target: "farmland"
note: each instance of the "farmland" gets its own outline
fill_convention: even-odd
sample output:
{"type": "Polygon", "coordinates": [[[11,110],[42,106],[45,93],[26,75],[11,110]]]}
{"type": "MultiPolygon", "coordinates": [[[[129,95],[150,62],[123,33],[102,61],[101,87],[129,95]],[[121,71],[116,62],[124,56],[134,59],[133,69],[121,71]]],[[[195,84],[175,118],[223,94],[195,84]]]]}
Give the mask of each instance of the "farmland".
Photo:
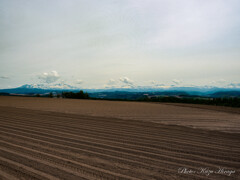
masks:
{"type": "Polygon", "coordinates": [[[83,100],[15,97],[0,97],[0,179],[97,179],[226,179],[239,179],[240,162],[240,125],[240,115],[238,109],[220,107],[200,106],[148,103],[83,100]]]}

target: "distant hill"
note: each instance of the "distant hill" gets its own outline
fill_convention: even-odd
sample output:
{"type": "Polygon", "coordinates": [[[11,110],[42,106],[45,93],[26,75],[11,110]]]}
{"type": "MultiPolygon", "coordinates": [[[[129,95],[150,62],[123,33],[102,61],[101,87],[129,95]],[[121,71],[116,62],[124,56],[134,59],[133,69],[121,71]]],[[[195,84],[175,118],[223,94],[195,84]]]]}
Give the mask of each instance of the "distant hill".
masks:
{"type": "Polygon", "coordinates": [[[81,90],[84,90],[84,92],[88,92],[91,98],[112,99],[121,99],[134,100],[148,96],[152,98],[160,96],[173,96],[177,97],[186,98],[190,97],[192,98],[205,97],[209,98],[230,97],[240,97],[240,89],[223,88],[211,87],[173,87],[165,89],[161,88],[142,87],[136,88],[127,88],[129,89],[123,88],[105,89],[81,89],[77,88],[70,85],[61,83],[62,84],[56,84],[49,86],[41,84],[37,84],[31,85],[27,84],[16,88],[8,89],[0,89],[0,95],[8,95],[15,94],[28,95],[43,94],[47,94],[51,92],[59,93],[72,91],[73,92],[77,92],[81,90]]]}
{"type": "Polygon", "coordinates": [[[65,89],[60,88],[56,88],[59,86],[53,87],[47,87],[40,85],[29,85],[27,84],[16,88],[6,89],[0,89],[0,93],[18,94],[23,94],[27,95],[36,94],[44,94],[52,92],[61,93],[63,91],[77,91],[77,89],[73,89],[73,87],[69,86],[65,89]]]}
{"type": "Polygon", "coordinates": [[[240,91],[218,91],[220,92],[216,92],[210,95],[212,97],[220,98],[221,97],[240,97],[240,91]]]}

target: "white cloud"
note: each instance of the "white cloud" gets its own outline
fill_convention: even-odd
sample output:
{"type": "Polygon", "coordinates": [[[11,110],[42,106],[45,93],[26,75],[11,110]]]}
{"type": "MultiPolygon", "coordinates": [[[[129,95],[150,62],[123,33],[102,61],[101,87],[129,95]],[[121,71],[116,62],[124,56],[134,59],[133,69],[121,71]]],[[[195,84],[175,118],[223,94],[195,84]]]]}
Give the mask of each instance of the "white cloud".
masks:
{"type": "Polygon", "coordinates": [[[229,88],[240,88],[240,83],[236,83],[234,82],[229,84],[226,86],[229,88]]]}
{"type": "Polygon", "coordinates": [[[122,78],[117,79],[119,80],[111,79],[107,82],[108,83],[104,85],[104,88],[133,88],[134,86],[134,81],[130,79],[127,77],[120,77],[122,78]]]}
{"type": "Polygon", "coordinates": [[[111,79],[109,80],[108,80],[107,84],[104,85],[104,88],[118,88],[121,87],[117,84],[119,83],[117,80],[111,79]]]}
{"type": "Polygon", "coordinates": [[[82,84],[83,82],[83,80],[78,79],[77,81],[76,79],[76,84],[82,84]]]}
{"type": "Polygon", "coordinates": [[[57,89],[76,89],[76,87],[70,85],[65,83],[60,83],[58,84],[52,84],[48,86],[48,88],[57,89]]]}
{"type": "Polygon", "coordinates": [[[132,85],[133,85],[133,80],[132,80],[127,77],[123,77],[118,79],[125,84],[132,85]]]}
{"type": "Polygon", "coordinates": [[[156,81],[152,80],[149,82],[153,85],[156,85],[158,83],[156,81]]]}
{"type": "Polygon", "coordinates": [[[176,84],[174,85],[180,85],[178,84],[182,83],[182,81],[177,79],[173,79],[172,82],[176,84]]]}
{"type": "Polygon", "coordinates": [[[110,85],[115,85],[117,83],[116,80],[112,79],[110,79],[107,84],[110,85]]]}
{"type": "Polygon", "coordinates": [[[157,82],[153,80],[150,81],[150,82],[153,87],[158,88],[167,88],[170,87],[162,83],[157,82]]]}
{"type": "Polygon", "coordinates": [[[9,79],[9,77],[4,75],[2,76],[0,76],[0,79],[9,79]]]}
{"type": "Polygon", "coordinates": [[[219,79],[217,80],[211,81],[209,84],[213,86],[221,87],[225,87],[228,86],[228,82],[224,79],[219,79]]]}
{"type": "Polygon", "coordinates": [[[145,17],[151,19],[152,26],[150,35],[147,40],[148,44],[153,44],[153,46],[169,48],[178,47],[188,47],[215,40],[215,39],[220,38],[226,33],[233,28],[238,21],[236,17],[237,9],[239,5],[238,1],[233,1],[215,0],[211,1],[191,0],[193,1],[185,0],[179,1],[175,0],[171,1],[163,0],[151,0],[147,1],[141,1],[142,3],[137,2],[134,6],[142,13],[145,15],[142,21],[145,22],[145,17]]]}
{"type": "Polygon", "coordinates": [[[58,80],[60,77],[57,71],[52,71],[48,73],[46,73],[46,72],[40,75],[41,76],[37,77],[45,83],[52,83],[58,80]]]}
{"type": "Polygon", "coordinates": [[[119,78],[119,81],[123,83],[121,86],[121,88],[133,88],[134,86],[134,81],[130,79],[127,77],[121,77],[123,78],[119,78]]]}
{"type": "Polygon", "coordinates": [[[10,75],[11,82],[1,77],[1,87],[13,86],[28,83],[46,82],[50,83],[58,79],[54,76],[50,81],[47,74],[39,78],[34,72],[49,72],[54,68],[60,73],[62,79],[67,79],[73,84],[77,85],[76,80],[81,77],[84,81],[84,86],[90,88],[101,88],[111,78],[115,79],[116,86],[121,86],[125,82],[119,81],[119,77],[126,76],[134,79],[134,85],[141,83],[148,84],[148,79],[162,80],[159,82],[167,85],[174,84],[171,80],[175,78],[182,79],[184,83],[195,83],[200,86],[212,80],[216,80],[222,77],[228,80],[227,84],[234,81],[238,81],[240,62],[239,48],[240,44],[239,36],[240,20],[240,0],[180,0],[144,0],[110,1],[106,0],[100,1],[78,1],[74,0],[64,1],[44,1],[44,7],[41,1],[28,1],[27,5],[17,0],[11,1],[0,1],[5,10],[0,12],[0,28],[0,32],[2,36],[1,43],[4,47],[1,51],[2,56],[0,69],[1,75],[10,75]],[[47,71],[46,66],[52,68],[47,71]],[[36,78],[31,81],[30,76],[36,78]],[[19,21],[20,16],[24,21],[19,21]],[[75,78],[70,77],[72,74],[75,78]]]}
{"type": "Polygon", "coordinates": [[[209,83],[214,84],[220,84],[228,82],[224,79],[220,79],[218,80],[212,81],[209,83]]]}

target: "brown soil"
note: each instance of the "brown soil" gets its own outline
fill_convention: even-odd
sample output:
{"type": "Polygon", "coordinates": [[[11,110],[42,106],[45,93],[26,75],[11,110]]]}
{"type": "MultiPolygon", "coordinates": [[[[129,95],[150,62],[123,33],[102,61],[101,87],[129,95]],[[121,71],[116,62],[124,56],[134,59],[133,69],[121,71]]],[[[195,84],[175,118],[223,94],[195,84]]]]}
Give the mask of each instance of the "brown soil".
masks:
{"type": "Polygon", "coordinates": [[[6,97],[0,97],[0,179],[71,179],[127,179],[174,179],[178,180],[185,179],[240,179],[240,152],[239,114],[234,113],[188,107],[183,107],[172,105],[129,102],[75,100],[40,98],[6,97]],[[198,170],[205,167],[209,170],[217,171],[219,167],[236,172],[229,176],[225,173],[212,173],[208,175],[198,170]],[[180,167],[197,172],[187,174],[179,173],[180,167]]]}
{"type": "Polygon", "coordinates": [[[109,117],[130,120],[136,120],[159,123],[173,125],[177,125],[212,130],[235,133],[240,133],[240,108],[236,108],[213,106],[186,104],[156,103],[134,102],[115,101],[91,100],[67,99],[43,98],[19,97],[8,97],[0,96],[0,106],[23,108],[37,110],[56,112],[95,116],[100,117],[109,117]]]}

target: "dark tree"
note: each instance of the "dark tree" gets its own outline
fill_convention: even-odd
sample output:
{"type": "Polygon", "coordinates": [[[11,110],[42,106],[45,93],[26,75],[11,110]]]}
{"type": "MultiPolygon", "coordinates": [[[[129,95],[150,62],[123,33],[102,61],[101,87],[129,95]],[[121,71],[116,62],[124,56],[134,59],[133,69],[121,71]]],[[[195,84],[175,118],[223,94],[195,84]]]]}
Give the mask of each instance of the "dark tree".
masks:
{"type": "Polygon", "coordinates": [[[82,90],[76,93],[70,92],[62,92],[62,97],[65,98],[81,99],[89,99],[89,97],[88,93],[84,93],[82,90]]]}
{"type": "Polygon", "coordinates": [[[51,91],[49,94],[50,99],[51,98],[53,98],[53,93],[51,91]]]}

